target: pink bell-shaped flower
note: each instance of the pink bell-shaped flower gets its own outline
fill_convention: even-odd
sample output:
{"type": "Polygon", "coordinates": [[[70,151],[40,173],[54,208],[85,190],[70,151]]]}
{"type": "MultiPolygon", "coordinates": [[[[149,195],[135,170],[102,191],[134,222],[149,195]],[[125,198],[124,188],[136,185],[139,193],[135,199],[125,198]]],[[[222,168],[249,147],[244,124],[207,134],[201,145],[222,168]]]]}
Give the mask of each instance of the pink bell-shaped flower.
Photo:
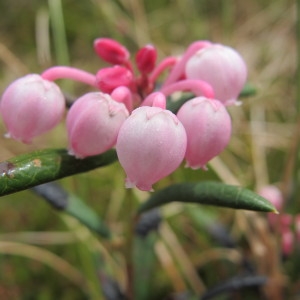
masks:
{"type": "Polygon", "coordinates": [[[114,146],[116,142],[118,133],[121,126],[129,114],[124,104],[114,101],[108,94],[104,94],[100,92],[92,92],[81,97],[73,104],[68,113],[66,122],[69,141],[69,146],[70,154],[74,154],[78,159],[103,153],[114,146]]]}
{"type": "Polygon", "coordinates": [[[145,106],[135,109],[127,120],[123,124],[119,132],[116,147],[118,158],[127,175],[126,182],[126,187],[130,188],[135,186],[141,190],[147,191],[152,190],[152,185],[159,180],[173,172],[180,164],[183,160],[186,148],[186,134],[183,126],[172,112],[158,107],[153,107],[145,106]]]}
{"type": "Polygon", "coordinates": [[[186,65],[185,71],[187,79],[199,79],[205,81],[211,85],[215,92],[215,98],[227,105],[235,103],[239,95],[245,84],[247,77],[247,68],[243,59],[237,51],[229,47],[218,44],[214,44],[204,48],[199,51],[189,59],[186,65]]]}
{"type": "Polygon", "coordinates": [[[180,120],[185,128],[187,135],[187,148],[185,156],[187,162],[187,166],[194,169],[201,168],[205,169],[208,161],[222,152],[229,142],[231,134],[231,119],[229,114],[224,106],[220,101],[203,97],[197,97],[188,101],[181,107],[177,114],[178,119],[180,120]]]}
{"type": "Polygon", "coordinates": [[[34,137],[42,134],[56,126],[62,118],[65,108],[65,100],[63,95],[58,86],[54,83],[44,79],[38,74],[30,74],[16,80],[7,87],[2,96],[0,105],[0,109],[3,120],[8,131],[7,136],[26,143],[30,143],[34,137]]]}

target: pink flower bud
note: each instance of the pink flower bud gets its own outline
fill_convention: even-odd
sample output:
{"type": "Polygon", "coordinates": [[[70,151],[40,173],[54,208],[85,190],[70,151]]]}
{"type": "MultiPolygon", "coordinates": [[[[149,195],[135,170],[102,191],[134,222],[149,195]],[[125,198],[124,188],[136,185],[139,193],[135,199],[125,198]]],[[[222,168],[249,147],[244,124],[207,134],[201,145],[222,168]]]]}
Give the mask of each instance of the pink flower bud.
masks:
{"type": "Polygon", "coordinates": [[[295,217],[295,230],[297,241],[299,244],[300,242],[300,214],[297,214],[295,217]]]}
{"type": "Polygon", "coordinates": [[[281,231],[284,231],[291,227],[291,226],[293,222],[293,216],[287,213],[285,213],[280,215],[280,227],[281,231]]]}
{"type": "Polygon", "coordinates": [[[281,241],[282,253],[287,256],[291,255],[292,251],[293,253],[294,245],[294,236],[292,231],[290,229],[283,231],[281,235],[282,239],[281,241]]]}
{"type": "Polygon", "coordinates": [[[11,83],[3,93],[0,106],[2,117],[8,131],[7,136],[26,143],[30,143],[33,138],[51,129],[59,123],[63,115],[65,107],[65,100],[63,95],[58,86],[54,83],[44,79],[39,74],[29,74],[11,83]]]}
{"type": "Polygon", "coordinates": [[[116,41],[112,39],[108,38],[99,38],[94,41],[94,47],[95,51],[99,57],[103,59],[103,60],[112,64],[122,64],[129,60],[130,55],[128,50],[122,45],[116,41]]]}
{"type": "Polygon", "coordinates": [[[282,208],[283,204],[283,197],[282,193],[279,189],[279,188],[273,185],[269,185],[262,187],[258,192],[259,196],[260,195],[271,202],[275,207],[279,212],[282,208]]]}
{"type": "Polygon", "coordinates": [[[210,99],[203,97],[197,97],[186,102],[180,109],[177,114],[178,118],[182,123],[185,128],[187,135],[187,148],[185,156],[187,162],[187,166],[194,169],[201,168],[206,168],[205,166],[208,161],[222,152],[229,142],[231,134],[231,119],[225,107],[218,100],[210,99]]]}
{"type": "Polygon", "coordinates": [[[139,70],[142,74],[147,74],[153,71],[154,68],[156,63],[157,56],[157,52],[154,46],[150,45],[147,45],[139,50],[136,55],[136,63],[139,70]]]}
{"type": "Polygon", "coordinates": [[[113,99],[114,100],[118,102],[123,103],[127,109],[129,113],[133,110],[133,96],[131,92],[128,88],[124,86],[119,86],[121,87],[118,87],[112,91],[111,96],[113,99]]]}
{"type": "Polygon", "coordinates": [[[98,86],[103,93],[111,93],[112,91],[118,87],[122,86],[129,87],[133,84],[133,80],[134,80],[132,72],[126,68],[121,66],[115,66],[111,67],[100,69],[96,75],[96,81],[98,86]]]}
{"type": "Polygon", "coordinates": [[[174,171],[180,164],[183,160],[186,148],[186,134],[184,128],[175,115],[169,111],[158,107],[151,107],[145,106],[135,109],[127,120],[123,124],[119,132],[116,147],[118,158],[127,175],[126,182],[126,187],[130,188],[135,186],[141,190],[147,191],[152,189],[153,184],[174,171]]]}
{"type": "Polygon", "coordinates": [[[100,154],[111,148],[115,145],[120,127],[128,116],[128,112],[124,104],[114,101],[109,95],[98,92],[93,92],[80,97],[72,106],[69,111],[67,117],[67,127],[70,153],[79,158],[100,154]]]}
{"type": "Polygon", "coordinates": [[[241,56],[232,48],[217,44],[207,46],[199,51],[189,59],[186,65],[185,71],[187,79],[199,79],[208,82],[213,88],[215,92],[215,98],[221,101],[226,105],[235,103],[241,91],[245,84],[247,76],[247,68],[245,63],[241,56]]]}
{"type": "MultiPolygon", "coordinates": [[[[258,194],[271,202],[278,211],[282,210],[283,204],[283,197],[282,193],[279,189],[279,188],[274,185],[268,185],[263,187],[258,190],[258,194]]],[[[268,213],[267,216],[270,225],[272,229],[276,230],[280,230],[280,224],[282,215],[278,215],[273,213],[268,213]]]]}

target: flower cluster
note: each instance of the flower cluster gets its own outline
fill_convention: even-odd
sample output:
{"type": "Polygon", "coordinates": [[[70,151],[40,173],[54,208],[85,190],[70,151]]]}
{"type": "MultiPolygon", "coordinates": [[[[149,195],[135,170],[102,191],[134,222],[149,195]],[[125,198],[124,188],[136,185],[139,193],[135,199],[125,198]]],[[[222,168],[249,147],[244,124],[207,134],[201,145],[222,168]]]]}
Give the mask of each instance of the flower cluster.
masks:
{"type": "Polygon", "coordinates": [[[55,66],[46,70],[41,74],[30,74],[15,81],[4,91],[0,104],[0,112],[8,132],[6,136],[28,143],[35,137],[53,128],[62,119],[65,109],[64,96],[54,81],[63,78],[79,81],[94,87],[96,91],[85,94],[75,101],[67,113],[66,124],[69,143],[69,153],[79,159],[100,154],[115,146],[118,158],[127,175],[126,187],[136,187],[142,190],[151,190],[154,183],[176,170],[185,158],[187,167],[205,169],[207,162],[220,153],[228,144],[231,134],[231,119],[225,106],[237,103],[237,98],[246,82],[247,68],[241,56],[232,48],[207,41],[197,41],[191,44],[180,57],[169,56],[157,63],[157,49],[152,45],[147,45],[138,50],[133,60],[131,60],[129,51],[116,41],[108,38],[99,38],[94,41],[94,49],[97,55],[112,66],[101,69],[95,74],[67,66],[55,66]],[[167,109],[167,101],[176,101],[171,97],[174,92],[189,92],[195,96],[183,104],[176,114],[167,109]],[[164,80],[159,81],[164,72],[164,80]]]}

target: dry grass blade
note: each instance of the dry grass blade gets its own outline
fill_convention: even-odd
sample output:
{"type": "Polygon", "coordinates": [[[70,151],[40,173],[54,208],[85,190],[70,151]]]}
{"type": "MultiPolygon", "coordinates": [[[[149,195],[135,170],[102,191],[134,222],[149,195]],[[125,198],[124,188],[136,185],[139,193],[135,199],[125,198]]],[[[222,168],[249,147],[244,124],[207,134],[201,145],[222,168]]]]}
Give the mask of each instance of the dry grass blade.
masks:
{"type": "Polygon", "coordinates": [[[76,242],[75,235],[69,232],[53,232],[47,231],[49,232],[24,232],[6,233],[0,234],[0,241],[4,241],[19,242],[32,244],[45,245],[69,244],[76,242]]]}
{"type": "MultiPolygon", "coordinates": [[[[77,241],[78,241],[87,247],[91,253],[99,253],[103,255],[103,259],[107,264],[111,272],[115,279],[119,282],[122,287],[125,281],[125,274],[124,267],[120,265],[120,263],[116,261],[115,256],[111,255],[113,254],[110,250],[110,248],[113,248],[115,241],[109,242],[107,244],[103,244],[93,235],[89,229],[88,229],[75,219],[67,215],[63,215],[62,218],[65,223],[70,229],[74,235],[77,241]]],[[[119,245],[119,241],[117,244],[119,245]]]]}
{"type": "Polygon", "coordinates": [[[17,56],[16,56],[2,43],[0,43],[0,58],[16,75],[17,76],[21,76],[25,74],[29,73],[28,69],[17,56]]]}
{"type": "Polygon", "coordinates": [[[143,1],[135,0],[129,0],[131,1],[126,1],[127,4],[129,2],[131,13],[133,17],[133,24],[135,33],[135,37],[134,39],[138,46],[141,47],[150,42],[149,29],[149,28],[147,20],[148,17],[145,10],[144,3],[143,1]]]}
{"type": "Polygon", "coordinates": [[[237,177],[233,174],[228,166],[222,161],[220,157],[215,157],[214,159],[209,162],[209,164],[214,170],[217,174],[223,183],[234,185],[240,186],[241,185],[240,182],[237,177]]]}
{"type": "Polygon", "coordinates": [[[178,239],[170,226],[166,222],[160,226],[160,230],[161,238],[167,247],[169,252],[173,256],[175,260],[178,265],[183,277],[188,283],[192,290],[198,295],[200,295],[205,292],[206,288],[200,277],[198,275],[195,267],[180,243],[178,239]]]}
{"type": "Polygon", "coordinates": [[[243,259],[242,255],[240,254],[238,250],[232,249],[228,249],[224,248],[222,249],[210,249],[206,251],[204,251],[200,253],[199,257],[195,258],[195,264],[197,268],[201,268],[206,264],[210,263],[211,261],[222,260],[226,259],[226,260],[230,261],[235,264],[239,264],[243,259]]]}
{"type": "Polygon", "coordinates": [[[286,284],[285,279],[281,271],[280,264],[280,260],[278,254],[278,247],[274,235],[270,234],[266,221],[258,215],[250,212],[244,212],[244,217],[246,218],[249,225],[249,231],[247,234],[247,236],[252,253],[253,252],[258,268],[259,274],[265,274],[269,279],[269,281],[265,288],[265,292],[269,299],[280,300],[282,299],[283,292],[283,288],[286,284]]]}
{"type": "Polygon", "coordinates": [[[186,285],[177,268],[173,258],[170,253],[168,249],[162,241],[158,241],[155,245],[155,251],[158,258],[163,268],[168,275],[173,285],[175,292],[182,292],[186,290],[187,289],[186,285]]]}
{"type": "Polygon", "coordinates": [[[49,15],[48,11],[44,9],[41,9],[37,11],[36,16],[36,24],[35,29],[36,33],[37,55],[38,62],[43,66],[47,66],[50,65],[51,61],[50,39],[49,26],[49,15]]]}
{"type": "Polygon", "coordinates": [[[47,250],[31,245],[27,245],[23,243],[12,242],[0,241],[0,253],[7,255],[16,255],[24,257],[38,261],[48,266],[67,278],[69,280],[75,285],[85,289],[87,285],[86,279],[82,275],[80,272],[65,260],[52,253],[47,250]]]}
{"type": "Polygon", "coordinates": [[[261,187],[268,184],[269,180],[268,175],[268,170],[266,162],[266,153],[265,148],[262,142],[262,138],[255,133],[261,132],[265,132],[265,123],[264,125],[265,117],[265,112],[263,107],[257,105],[252,107],[251,112],[251,118],[250,125],[252,133],[251,135],[252,139],[252,145],[253,167],[257,180],[258,180],[256,188],[257,190],[261,187]],[[254,122],[251,121],[256,121],[254,122]]]}

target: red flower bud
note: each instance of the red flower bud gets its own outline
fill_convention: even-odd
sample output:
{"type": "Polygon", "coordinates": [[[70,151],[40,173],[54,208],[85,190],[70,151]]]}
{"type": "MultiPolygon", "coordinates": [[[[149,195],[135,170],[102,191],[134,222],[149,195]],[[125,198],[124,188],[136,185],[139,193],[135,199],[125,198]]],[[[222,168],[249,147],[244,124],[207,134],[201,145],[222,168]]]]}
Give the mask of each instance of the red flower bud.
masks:
{"type": "Polygon", "coordinates": [[[98,56],[103,59],[103,60],[112,64],[122,64],[127,61],[129,60],[130,55],[128,50],[122,45],[116,41],[112,39],[108,38],[99,38],[94,41],[94,49],[98,56]]]}
{"type": "Polygon", "coordinates": [[[139,70],[142,74],[147,74],[153,71],[154,68],[156,63],[157,56],[157,52],[154,46],[150,45],[146,45],[146,46],[142,48],[137,52],[136,57],[136,63],[139,70]]]}
{"type": "Polygon", "coordinates": [[[98,86],[102,92],[106,93],[110,93],[116,88],[122,86],[129,87],[132,85],[133,81],[133,75],[131,71],[124,67],[120,66],[114,66],[112,67],[104,68],[98,71],[96,75],[96,81],[98,86]]]}

